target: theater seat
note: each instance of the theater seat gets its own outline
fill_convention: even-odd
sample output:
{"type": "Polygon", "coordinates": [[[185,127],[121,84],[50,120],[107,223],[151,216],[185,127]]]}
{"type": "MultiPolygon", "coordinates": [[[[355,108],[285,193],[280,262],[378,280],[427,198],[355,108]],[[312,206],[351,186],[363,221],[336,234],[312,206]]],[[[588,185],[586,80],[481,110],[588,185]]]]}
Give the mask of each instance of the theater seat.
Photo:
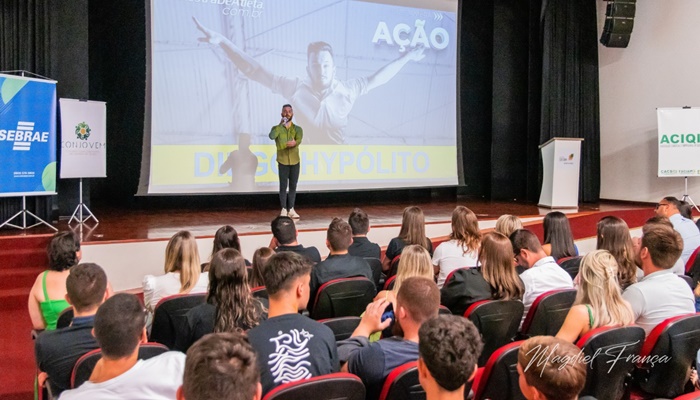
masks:
{"type": "Polygon", "coordinates": [[[374,282],[364,277],[353,277],[332,280],[321,285],[317,292],[315,300],[312,308],[311,317],[316,320],[348,316],[359,316],[365,311],[366,307],[373,299],[376,294],[376,288],[374,282]]]}
{"type": "Polygon", "coordinates": [[[325,319],[317,321],[329,327],[333,331],[336,341],[348,339],[360,323],[361,319],[360,317],[350,316],[333,318],[325,319]]]}
{"type": "Polygon", "coordinates": [[[522,336],[526,338],[535,336],[544,335],[553,336],[557,334],[563,323],[576,297],[576,290],[568,289],[566,290],[554,290],[542,294],[534,301],[529,310],[521,329],[522,336]]]}
{"type": "Polygon", "coordinates": [[[578,340],[576,345],[583,350],[583,355],[592,357],[588,364],[586,383],[579,396],[589,395],[599,400],[617,400],[622,399],[626,391],[626,381],[635,367],[632,359],[640,353],[645,336],[643,328],[636,326],[628,326],[626,327],[600,327],[589,331],[578,340]]]}
{"type": "Polygon", "coordinates": [[[276,387],[264,396],[262,400],[361,400],[365,400],[365,388],[360,378],[352,374],[346,373],[334,373],[326,375],[314,377],[308,379],[287,383],[276,387]]]}
{"type": "Polygon", "coordinates": [[[59,329],[67,327],[71,325],[74,315],[74,311],[72,306],[70,306],[61,311],[58,317],[56,325],[56,329],[59,329]]]}
{"type": "Polygon", "coordinates": [[[175,343],[176,333],[183,322],[188,311],[196,306],[205,303],[206,294],[198,293],[200,294],[179,294],[163,298],[157,304],[154,310],[153,321],[149,338],[149,341],[160,343],[172,349],[175,343]]]}
{"type": "MultiPolygon", "coordinates": [[[[77,360],[73,368],[71,376],[71,388],[76,388],[78,387],[88,380],[96,364],[102,356],[100,349],[95,349],[85,354],[77,360]]],[[[149,359],[168,351],[167,347],[159,343],[152,343],[143,343],[139,345],[138,359],[143,360],[149,359]]]]}
{"type": "Polygon", "coordinates": [[[666,319],[652,330],[644,342],[634,373],[635,390],[633,392],[633,398],[643,398],[649,395],[658,397],[671,398],[678,396],[684,393],[689,371],[700,348],[700,314],[688,314],[666,319]]]}
{"type": "MultiPolygon", "coordinates": [[[[474,400],[526,400],[519,389],[519,378],[517,370],[517,357],[520,346],[524,341],[516,341],[508,344],[500,348],[491,355],[486,364],[478,373],[473,385],[474,396],[474,400]]],[[[467,391],[465,391],[465,399],[467,395],[467,391]]]]}
{"type": "Polygon", "coordinates": [[[261,299],[259,298],[269,299],[269,296],[266,290],[266,286],[259,286],[251,288],[251,292],[252,296],[256,298],[261,299]]]}
{"type": "Polygon", "coordinates": [[[380,259],[373,257],[364,257],[364,259],[368,264],[372,272],[372,276],[378,292],[381,289],[384,281],[383,277],[382,268],[382,264],[380,259]]]}
{"type": "Polygon", "coordinates": [[[561,268],[565,270],[571,277],[573,280],[579,272],[582,257],[578,256],[574,256],[572,257],[565,257],[558,260],[557,261],[561,268]]]}
{"type": "Polygon", "coordinates": [[[386,280],[383,287],[383,290],[393,290],[395,284],[396,276],[395,274],[394,276],[392,276],[387,279],[386,280]]]}
{"type": "Polygon", "coordinates": [[[484,347],[477,364],[481,367],[485,365],[491,355],[498,349],[511,342],[516,335],[524,310],[524,306],[522,302],[517,300],[485,300],[474,303],[470,306],[463,316],[473,322],[481,334],[484,343],[484,347]]]}
{"type": "Polygon", "coordinates": [[[417,361],[413,361],[402,365],[391,371],[385,380],[380,395],[379,400],[425,400],[426,396],[425,392],[420,384],[418,376],[417,361]]]}

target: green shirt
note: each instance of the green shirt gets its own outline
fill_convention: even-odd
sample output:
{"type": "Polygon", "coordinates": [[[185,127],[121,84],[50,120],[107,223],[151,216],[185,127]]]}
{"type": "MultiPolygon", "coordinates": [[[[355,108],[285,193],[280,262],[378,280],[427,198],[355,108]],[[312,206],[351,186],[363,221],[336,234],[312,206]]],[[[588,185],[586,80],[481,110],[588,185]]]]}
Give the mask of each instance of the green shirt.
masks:
{"type": "Polygon", "coordinates": [[[303,128],[292,123],[289,128],[283,125],[275,125],[271,130],[268,137],[276,142],[277,154],[277,162],[284,165],[295,165],[300,162],[299,149],[303,136],[303,128]],[[289,148],[286,145],[289,140],[296,140],[296,146],[289,148]]]}

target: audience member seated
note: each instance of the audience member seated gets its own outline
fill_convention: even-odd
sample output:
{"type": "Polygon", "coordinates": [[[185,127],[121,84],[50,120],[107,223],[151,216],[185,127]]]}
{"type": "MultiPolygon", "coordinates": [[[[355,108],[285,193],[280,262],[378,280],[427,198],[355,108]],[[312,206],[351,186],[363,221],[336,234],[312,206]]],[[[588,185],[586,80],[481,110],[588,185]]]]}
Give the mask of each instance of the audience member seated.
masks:
{"type": "Polygon", "coordinates": [[[106,275],[102,268],[95,264],[85,263],[72,267],[66,281],[66,299],[74,309],[74,315],[71,326],[39,335],[35,342],[35,351],[37,366],[39,370],[48,375],[48,384],[51,388],[51,392],[56,398],[63,391],[70,388],[70,379],[73,366],[82,355],[99,347],[92,333],[95,313],[108,296],[106,275]]]}
{"type": "Polygon", "coordinates": [[[394,258],[400,254],[405,246],[410,245],[419,245],[424,247],[432,257],[433,252],[432,243],[425,233],[425,218],[422,209],[416,206],[405,207],[403,212],[402,221],[399,236],[392,239],[387,247],[383,261],[383,270],[388,272],[391,268],[391,263],[394,258]]]}
{"type": "Polygon", "coordinates": [[[177,400],[260,400],[262,396],[262,390],[255,352],[245,336],[236,332],[226,332],[206,335],[188,350],[185,365],[182,385],[177,392],[177,400]]]}
{"type": "Polygon", "coordinates": [[[310,290],[309,285],[312,266],[305,257],[293,252],[279,252],[271,257],[264,272],[264,279],[269,297],[268,319],[248,332],[249,339],[258,356],[258,366],[261,373],[261,382],[264,394],[281,384],[339,371],[339,365],[335,337],[330,328],[305,316],[299,314],[308,304],[310,290]]]}
{"type": "Polygon", "coordinates": [[[78,264],[81,258],[80,242],[78,236],[72,232],[61,232],[55,234],[49,244],[47,249],[49,264],[49,269],[38,275],[30,292],[28,302],[29,315],[34,329],[41,330],[55,330],[59,314],[70,305],[65,299],[66,293],[66,280],[69,274],[69,269],[78,264]]]}
{"type": "Polygon", "coordinates": [[[243,256],[236,250],[231,248],[227,248],[220,251],[213,256],[208,273],[209,277],[209,289],[206,302],[191,309],[185,316],[185,322],[178,330],[174,349],[185,352],[198,340],[205,335],[214,332],[228,332],[248,330],[258,325],[260,321],[266,317],[264,308],[260,301],[252,296],[248,282],[247,270],[243,256]]]}
{"type": "Polygon", "coordinates": [[[62,400],[84,399],[88,400],[97,399],[105,400],[114,399],[173,399],[182,381],[185,362],[185,355],[179,352],[171,351],[146,360],[138,360],[139,344],[147,341],[144,309],[135,295],[121,293],[112,296],[101,305],[96,314],[94,324],[94,335],[101,349],[102,357],[97,363],[88,381],[76,389],[64,391],[61,397],[62,400]]]}
{"type": "Polygon", "coordinates": [[[274,250],[267,247],[261,247],[256,250],[253,256],[252,269],[251,267],[249,278],[251,288],[257,287],[264,286],[263,273],[266,266],[267,262],[272,255],[275,254],[274,250]]]}
{"type": "Polygon", "coordinates": [[[632,284],[637,282],[638,268],[635,262],[635,255],[633,243],[627,223],[623,220],[615,216],[605,216],[597,223],[597,243],[596,248],[599,250],[607,250],[616,260],[618,267],[617,277],[620,287],[623,291],[632,284]]]}
{"type": "MultiPolygon", "coordinates": [[[[212,251],[208,261],[210,261],[217,252],[223,249],[232,248],[242,254],[239,237],[235,228],[229,225],[225,225],[218,229],[215,234],[212,251]]],[[[202,264],[202,272],[207,272],[209,267],[209,262],[202,264]]],[[[246,258],[245,262],[247,267],[251,265],[251,264],[246,258]]]]}
{"type": "Polygon", "coordinates": [[[424,322],[437,316],[439,305],[439,291],[433,280],[417,277],[405,279],[398,292],[393,327],[395,335],[369,344],[369,336],[388,327],[393,321],[389,318],[383,319],[386,309],[391,303],[384,299],[380,299],[368,305],[360,323],[350,338],[340,343],[338,350],[342,361],[348,360],[342,369],[361,378],[367,390],[367,400],[378,399],[384,380],[393,369],[401,365],[418,359],[419,329],[424,322]]]}
{"type": "Polygon", "coordinates": [[[449,236],[449,240],[442,243],[435,249],[432,260],[435,270],[435,274],[438,276],[437,281],[438,288],[442,288],[446,278],[453,270],[464,267],[476,267],[478,262],[478,253],[481,240],[481,235],[476,215],[469,208],[462,206],[457,206],[452,214],[451,223],[451,227],[452,231],[449,236]]]}
{"type": "Polygon", "coordinates": [[[551,256],[556,260],[567,257],[578,256],[578,250],[574,243],[573,236],[568,219],[562,212],[554,211],[547,214],[543,219],[544,238],[545,236],[543,248],[547,256],[551,256]]]}
{"type": "Polygon", "coordinates": [[[617,277],[619,275],[617,263],[614,257],[607,250],[596,250],[583,257],[579,274],[580,283],[576,299],[563,324],[556,336],[566,341],[573,342],[592,329],[602,326],[630,325],[634,323],[634,317],[631,307],[622,297],[617,277]]]}
{"type": "Polygon", "coordinates": [[[657,215],[668,218],[677,232],[681,235],[683,243],[683,247],[681,259],[684,266],[696,248],[700,247],[700,231],[691,219],[686,218],[681,215],[679,209],[681,205],[680,201],[674,197],[671,196],[662,198],[656,206],[655,211],[657,215]]]}
{"type": "Polygon", "coordinates": [[[397,294],[402,284],[407,278],[414,277],[422,277],[433,280],[434,272],[430,257],[427,251],[423,246],[415,245],[410,245],[403,248],[401,255],[401,262],[398,268],[396,276],[393,282],[393,287],[389,290],[383,290],[378,293],[374,300],[382,299],[386,299],[392,303],[395,303],[397,294]]]}
{"type": "Polygon", "coordinates": [[[481,244],[479,255],[480,268],[472,268],[455,271],[452,279],[441,290],[441,304],[449,308],[452,313],[458,315],[463,315],[470,305],[480,300],[522,300],[524,289],[523,283],[513,265],[513,249],[510,240],[502,234],[495,232],[491,232],[484,235],[481,244]]]}
{"type": "Polygon", "coordinates": [[[631,305],[636,324],[644,328],[647,334],[658,324],[667,318],[695,312],[695,297],[686,282],[675,275],[671,269],[680,256],[683,246],[680,234],[671,227],[657,223],[648,223],[643,226],[641,240],[637,239],[636,248],[636,261],[641,267],[645,276],[638,282],[628,287],[623,294],[623,298],[631,305]]]}
{"type": "Polygon", "coordinates": [[[560,267],[551,256],[547,256],[535,234],[527,230],[522,229],[514,232],[510,238],[517,263],[526,269],[520,276],[523,282],[525,290],[523,296],[524,309],[523,322],[527,314],[530,307],[539,295],[552,290],[563,289],[573,289],[573,283],[569,274],[560,267]]]}
{"type": "MultiPolygon", "coordinates": [[[[656,215],[646,220],[645,225],[654,224],[660,224],[668,227],[673,228],[673,225],[669,219],[662,216],[656,215]]],[[[685,275],[685,264],[681,256],[676,261],[671,269],[672,272],[677,275],[685,275]]],[[[638,265],[637,276],[637,281],[641,280],[645,275],[641,269],[641,265],[638,265]]],[[[635,246],[635,258],[636,256],[636,249],[638,248],[639,242],[642,238],[633,238],[633,246],[635,246]]]]}
{"type": "Polygon", "coordinates": [[[516,216],[507,214],[503,214],[497,219],[494,231],[502,234],[508,238],[514,231],[520,229],[524,229],[521,220],[516,216]]]}
{"type": "Polygon", "coordinates": [[[348,219],[348,222],[352,230],[352,235],[353,241],[348,250],[349,254],[354,256],[381,259],[381,250],[379,245],[370,241],[367,237],[370,227],[369,219],[367,214],[359,208],[355,208],[351,213],[348,219]]]}
{"type": "Polygon", "coordinates": [[[272,221],[271,226],[273,237],[269,247],[277,252],[288,251],[299,254],[307,258],[310,262],[315,264],[321,261],[320,254],[317,248],[313,246],[307,248],[297,242],[297,238],[298,232],[291,217],[279,216],[272,221]]]}
{"type": "Polygon", "coordinates": [[[461,400],[465,398],[464,393],[466,383],[472,381],[476,373],[478,359],[483,348],[483,344],[479,332],[472,322],[462,317],[449,315],[441,315],[422,324],[419,330],[419,357],[418,362],[419,380],[426,393],[427,400],[461,400]]]}
{"type": "Polygon", "coordinates": [[[679,200],[679,211],[680,213],[683,217],[692,221],[693,219],[692,212],[693,210],[693,206],[686,201],[682,200],[679,200]]]}
{"type": "Polygon", "coordinates": [[[586,381],[587,367],[580,355],[580,349],[571,343],[551,336],[537,336],[527,340],[521,344],[518,353],[518,360],[517,369],[519,376],[519,386],[524,397],[528,400],[576,400],[586,381]]]}
{"type": "Polygon", "coordinates": [[[334,218],[330,224],[327,233],[326,244],[331,254],[323,261],[319,263],[312,269],[310,287],[311,289],[308,309],[311,311],[318,289],[325,283],[335,279],[361,276],[371,280],[373,279],[371,268],[363,258],[354,256],[348,254],[348,248],[353,239],[350,225],[339,218],[334,218]]]}
{"type": "Polygon", "coordinates": [[[187,231],[180,231],[171,238],[166,246],[164,270],[166,274],[160,276],[146,275],[143,280],[144,302],[148,311],[153,312],[155,307],[162,298],[176,294],[193,293],[203,293],[207,292],[208,279],[206,274],[202,274],[197,244],[193,235],[187,231]]]}

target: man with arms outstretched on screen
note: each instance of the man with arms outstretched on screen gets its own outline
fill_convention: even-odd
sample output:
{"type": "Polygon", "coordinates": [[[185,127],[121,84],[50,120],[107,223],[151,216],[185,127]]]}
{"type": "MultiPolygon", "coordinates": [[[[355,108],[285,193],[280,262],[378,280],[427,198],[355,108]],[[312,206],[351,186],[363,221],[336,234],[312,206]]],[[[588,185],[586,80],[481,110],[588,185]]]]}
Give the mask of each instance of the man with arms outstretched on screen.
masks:
{"type": "Polygon", "coordinates": [[[279,183],[279,193],[281,208],[280,216],[287,216],[298,220],[299,216],[294,209],[296,193],[296,188],[300,172],[300,160],[299,149],[303,136],[303,129],[292,122],[293,114],[293,110],[291,104],[284,104],[281,114],[282,118],[278,125],[273,126],[269,134],[269,138],[275,141],[277,152],[277,156],[279,183]],[[289,186],[289,192],[287,195],[287,186],[289,186]]]}
{"type": "Polygon", "coordinates": [[[302,124],[307,127],[307,144],[345,144],[344,130],[348,122],[348,116],[357,98],[375,88],[388,82],[410,61],[421,61],[424,57],[424,47],[418,46],[408,50],[398,58],[368,76],[341,81],[335,78],[336,71],[333,50],[330,44],[321,41],[310,43],[307,49],[307,78],[291,78],[274,74],[224,36],[201,25],[197,19],[193,18],[197,28],[206,36],[198,40],[220,46],[231,61],[248,78],[258,82],[284,97],[297,106],[302,124]]]}

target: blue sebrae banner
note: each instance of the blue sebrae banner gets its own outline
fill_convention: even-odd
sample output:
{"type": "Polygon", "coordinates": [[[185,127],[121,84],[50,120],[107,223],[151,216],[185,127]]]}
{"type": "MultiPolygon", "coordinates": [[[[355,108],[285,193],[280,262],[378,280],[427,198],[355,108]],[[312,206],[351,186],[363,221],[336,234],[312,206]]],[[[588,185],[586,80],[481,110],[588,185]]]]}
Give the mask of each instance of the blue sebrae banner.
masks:
{"type": "Polygon", "coordinates": [[[30,195],[52,195],[56,192],[56,82],[31,78],[0,74],[0,196],[4,197],[30,195]]]}

